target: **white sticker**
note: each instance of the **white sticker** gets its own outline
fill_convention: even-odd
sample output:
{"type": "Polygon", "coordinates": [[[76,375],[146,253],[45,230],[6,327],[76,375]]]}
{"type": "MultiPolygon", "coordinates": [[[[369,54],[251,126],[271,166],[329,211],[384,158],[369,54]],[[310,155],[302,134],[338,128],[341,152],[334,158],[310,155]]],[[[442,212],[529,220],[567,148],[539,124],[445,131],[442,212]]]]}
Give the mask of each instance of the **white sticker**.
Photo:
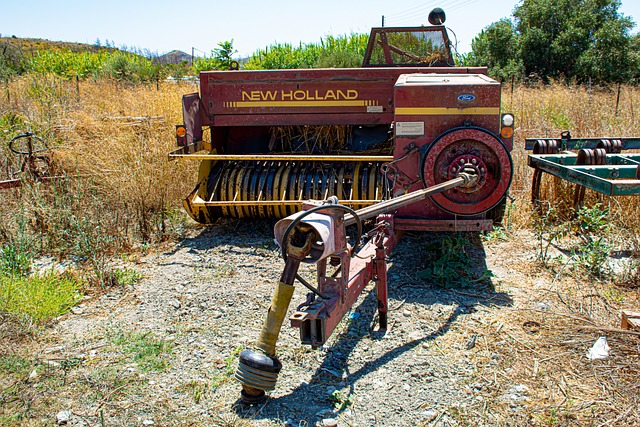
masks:
{"type": "Polygon", "coordinates": [[[381,113],[384,111],[383,106],[367,106],[367,113],[381,113]]]}
{"type": "Polygon", "coordinates": [[[425,133],[424,126],[424,122],[396,122],[396,136],[423,136],[425,133]]]}

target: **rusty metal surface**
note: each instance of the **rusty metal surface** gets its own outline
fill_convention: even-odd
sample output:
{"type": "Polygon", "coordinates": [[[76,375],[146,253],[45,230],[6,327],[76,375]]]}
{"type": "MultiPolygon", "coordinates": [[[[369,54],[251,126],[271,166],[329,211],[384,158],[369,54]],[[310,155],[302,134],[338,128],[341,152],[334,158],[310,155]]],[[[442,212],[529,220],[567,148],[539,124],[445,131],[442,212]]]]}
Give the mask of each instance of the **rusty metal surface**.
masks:
{"type": "Polygon", "coordinates": [[[397,243],[397,238],[390,226],[381,225],[381,234],[379,238],[371,240],[359,251],[356,257],[351,258],[348,253],[344,250],[336,254],[341,260],[341,275],[337,278],[327,275],[326,260],[318,266],[318,277],[319,289],[331,298],[327,300],[317,299],[298,309],[290,318],[292,326],[300,329],[301,343],[316,347],[324,344],[344,316],[350,309],[368,283],[372,280],[378,280],[378,300],[386,303],[386,276],[382,276],[381,267],[386,271],[386,264],[382,265],[384,259],[393,249],[397,243]]]}
{"type": "Polygon", "coordinates": [[[236,161],[297,161],[334,162],[388,162],[393,160],[393,156],[357,155],[317,155],[295,154],[269,153],[271,154],[187,154],[177,150],[169,154],[170,159],[183,157],[186,160],[194,160],[198,161],[205,160],[236,161]]]}
{"type": "Polygon", "coordinates": [[[0,181],[0,189],[7,189],[20,187],[27,182],[46,182],[79,177],[81,176],[52,175],[53,171],[53,166],[51,150],[42,138],[30,132],[14,136],[8,143],[9,150],[18,157],[19,169],[12,170],[9,160],[7,164],[8,174],[8,179],[0,181]]]}
{"type": "Polygon", "coordinates": [[[502,143],[493,135],[481,129],[463,128],[447,133],[440,138],[429,148],[423,164],[424,184],[429,187],[453,178],[469,167],[479,175],[478,184],[467,191],[456,189],[433,195],[432,200],[441,208],[452,213],[462,215],[470,215],[479,214],[492,208],[502,201],[506,195],[510,185],[513,172],[512,161],[509,153],[502,143]]]}
{"type": "Polygon", "coordinates": [[[452,231],[456,232],[479,231],[492,231],[493,221],[489,219],[477,219],[473,220],[467,219],[445,220],[411,219],[412,218],[395,218],[395,227],[396,231],[452,231]]]}
{"type": "MultiPolygon", "coordinates": [[[[429,148],[449,130],[459,128],[480,128],[490,135],[500,135],[500,83],[486,76],[486,68],[409,66],[350,69],[309,69],[254,71],[214,71],[201,73],[201,101],[195,93],[184,101],[194,111],[198,106],[203,126],[211,126],[211,152],[194,154],[192,149],[203,148],[194,144],[170,157],[202,160],[198,187],[186,201],[187,210],[194,219],[210,222],[219,217],[263,217],[282,218],[298,210],[299,202],[308,198],[321,199],[334,195],[359,207],[440,183],[458,176],[453,164],[461,161],[479,175],[477,182],[456,192],[447,191],[445,198],[426,199],[398,209],[398,218],[455,221],[457,214],[485,220],[484,212],[501,202],[510,184],[510,146],[501,145],[499,136],[494,138],[497,143],[449,141],[465,151],[450,159],[447,153],[429,148]],[[302,139],[300,148],[295,142],[297,136],[295,128],[287,144],[274,129],[299,126],[305,128],[317,125],[344,125],[348,136],[352,128],[380,128],[386,136],[384,154],[393,150],[393,156],[379,156],[387,164],[382,177],[379,166],[371,167],[373,156],[359,156],[341,140],[339,148],[319,146],[315,140],[302,139]],[[423,176],[436,174],[422,166],[428,153],[445,156],[429,166],[449,169],[448,173],[427,184],[423,176]],[[344,172],[342,164],[351,160],[362,163],[361,167],[344,172]],[[309,157],[304,163],[297,162],[298,151],[309,157]],[[360,206],[352,201],[364,201],[360,206]]],[[[389,44],[389,55],[403,54],[389,44]]],[[[187,122],[192,118],[185,112],[187,122]]]]}
{"type": "Polygon", "coordinates": [[[462,74],[487,72],[481,68],[451,67],[432,68],[426,67],[399,67],[395,68],[288,70],[259,71],[201,72],[201,93],[205,125],[224,126],[292,125],[319,124],[376,124],[392,122],[394,109],[394,85],[401,74],[422,72],[427,73],[462,74]]]}
{"type": "Polygon", "coordinates": [[[183,120],[187,130],[186,139],[186,143],[189,144],[202,140],[202,124],[201,105],[200,98],[198,93],[183,95],[182,101],[183,107],[183,120]]]}

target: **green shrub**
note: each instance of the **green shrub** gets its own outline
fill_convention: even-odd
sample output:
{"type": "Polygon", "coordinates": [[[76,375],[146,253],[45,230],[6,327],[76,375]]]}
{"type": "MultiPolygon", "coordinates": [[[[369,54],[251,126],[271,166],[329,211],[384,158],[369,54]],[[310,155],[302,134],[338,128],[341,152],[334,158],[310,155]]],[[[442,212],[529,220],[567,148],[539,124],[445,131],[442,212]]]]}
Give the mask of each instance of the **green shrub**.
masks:
{"type": "Polygon", "coordinates": [[[481,282],[493,276],[492,272],[486,269],[479,274],[473,268],[475,264],[467,252],[470,242],[464,235],[459,233],[455,234],[445,234],[437,244],[433,245],[431,253],[432,259],[429,267],[420,272],[418,276],[438,286],[447,288],[460,287],[468,287],[475,283],[481,282]]]}
{"type": "Polygon", "coordinates": [[[167,355],[173,353],[173,345],[171,342],[156,338],[150,335],[150,332],[141,333],[135,332],[122,332],[115,337],[114,344],[124,349],[126,353],[130,354],[134,362],[138,364],[142,372],[161,372],[166,370],[170,365],[167,355]]]}
{"type": "Polygon", "coordinates": [[[19,316],[26,316],[37,323],[43,323],[65,313],[81,299],[82,284],[75,279],[50,273],[42,276],[18,277],[0,276],[0,311],[19,316]]]}

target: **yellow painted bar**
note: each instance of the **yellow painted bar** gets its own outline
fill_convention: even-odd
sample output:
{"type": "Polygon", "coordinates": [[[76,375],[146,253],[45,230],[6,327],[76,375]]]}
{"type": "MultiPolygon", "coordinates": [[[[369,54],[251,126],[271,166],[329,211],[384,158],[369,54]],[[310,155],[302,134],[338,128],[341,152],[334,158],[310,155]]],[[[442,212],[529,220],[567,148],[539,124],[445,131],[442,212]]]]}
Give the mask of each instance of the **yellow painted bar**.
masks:
{"type": "Polygon", "coordinates": [[[468,107],[462,108],[440,107],[399,107],[395,109],[395,115],[498,115],[501,110],[497,107],[468,107]]]}
{"type": "Polygon", "coordinates": [[[179,154],[169,153],[170,159],[179,159],[177,158],[192,160],[244,161],[313,161],[358,162],[388,162],[393,160],[394,156],[366,156],[344,155],[302,155],[280,154],[271,154],[267,155],[263,154],[256,155],[250,154],[246,155],[224,154],[179,154]]]}
{"type": "Polygon", "coordinates": [[[332,101],[306,101],[302,100],[300,101],[240,101],[231,103],[231,107],[242,108],[254,108],[277,107],[356,107],[369,105],[368,101],[362,100],[332,101]]]}
{"type": "MultiPolygon", "coordinates": [[[[272,206],[295,205],[299,206],[307,200],[270,200],[248,201],[205,201],[199,198],[199,201],[192,200],[191,203],[194,206],[255,206],[259,205],[268,206],[272,206]]],[[[339,200],[339,203],[345,205],[372,205],[380,202],[380,200],[339,200]]]]}

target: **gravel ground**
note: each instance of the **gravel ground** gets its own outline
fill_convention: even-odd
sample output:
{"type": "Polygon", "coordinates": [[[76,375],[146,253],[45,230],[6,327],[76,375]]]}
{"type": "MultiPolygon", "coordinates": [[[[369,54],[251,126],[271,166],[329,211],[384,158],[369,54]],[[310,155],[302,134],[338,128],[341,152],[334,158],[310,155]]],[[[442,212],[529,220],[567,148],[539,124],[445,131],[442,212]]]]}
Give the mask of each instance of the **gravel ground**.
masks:
{"type": "MultiPolygon", "coordinates": [[[[455,277],[451,277],[453,290],[432,286],[417,277],[418,272],[426,267],[426,253],[438,245],[438,235],[406,235],[389,259],[389,330],[383,335],[376,331],[376,297],[370,285],[324,347],[314,350],[299,344],[298,330],[285,323],[278,344],[278,354],[283,366],[276,389],[265,404],[247,408],[238,401],[240,386],[232,377],[240,349],[250,347],[257,337],[275,285],[283,266],[269,223],[228,222],[194,231],[187,238],[141,258],[132,266],[144,276],[139,282],[85,300],[55,326],[41,357],[57,360],[82,360],[70,370],[57,397],[59,411],[71,411],[73,425],[136,425],[171,426],[175,425],[400,426],[427,425],[442,426],[474,424],[460,416],[466,406],[479,405],[483,384],[477,382],[477,368],[470,356],[483,328],[483,319],[490,310],[513,304],[510,295],[487,285],[455,290],[455,277]],[[133,332],[146,334],[173,345],[165,357],[169,367],[147,373],[123,353],[122,343],[113,337],[133,332]]],[[[514,273],[506,268],[499,244],[485,246],[473,233],[466,251],[475,259],[479,273],[488,267],[499,277],[514,273]]],[[[290,312],[305,299],[306,289],[297,285],[290,312]]],[[[512,392],[517,401],[525,390],[516,388],[512,392]]]]}

